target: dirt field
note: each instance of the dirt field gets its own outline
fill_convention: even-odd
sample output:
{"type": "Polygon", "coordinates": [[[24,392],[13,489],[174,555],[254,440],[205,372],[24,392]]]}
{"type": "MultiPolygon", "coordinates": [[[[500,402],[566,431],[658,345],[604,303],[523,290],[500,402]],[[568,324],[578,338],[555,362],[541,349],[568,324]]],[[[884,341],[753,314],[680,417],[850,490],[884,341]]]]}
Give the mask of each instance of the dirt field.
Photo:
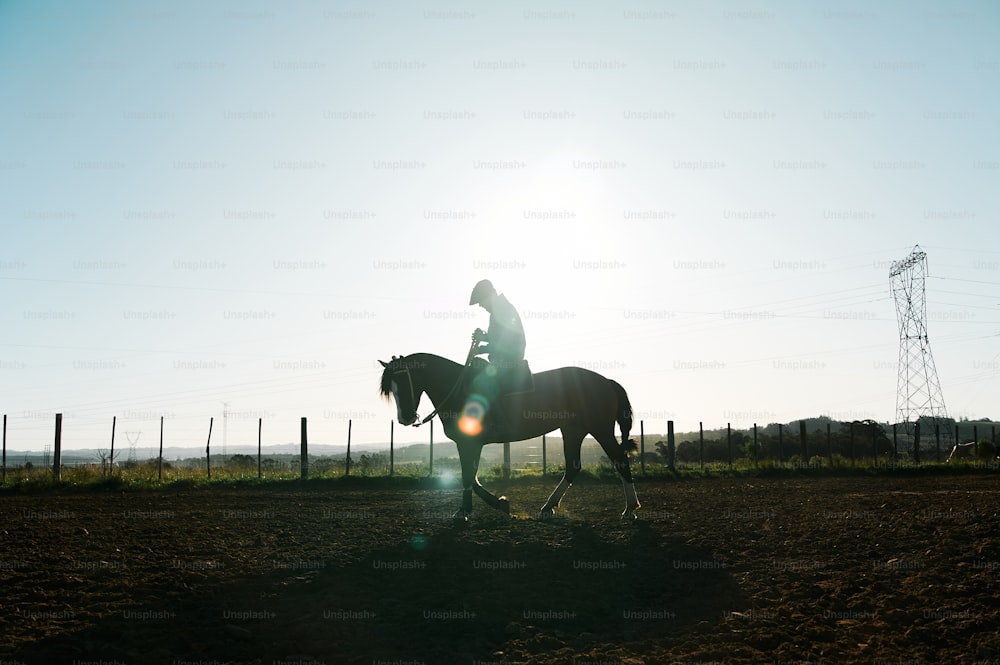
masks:
{"type": "Polygon", "coordinates": [[[166,663],[342,663],[391,664],[586,663],[999,663],[1000,475],[952,476],[686,480],[637,482],[643,519],[633,524],[618,520],[624,503],[620,485],[584,479],[568,492],[559,518],[546,524],[531,519],[555,483],[539,479],[490,488],[507,492],[517,517],[509,520],[477,501],[473,523],[456,527],[449,518],[459,503],[459,491],[334,483],[287,483],[248,489],[207,488],[155,492],[0,495],[0,663],[166,663]]]}

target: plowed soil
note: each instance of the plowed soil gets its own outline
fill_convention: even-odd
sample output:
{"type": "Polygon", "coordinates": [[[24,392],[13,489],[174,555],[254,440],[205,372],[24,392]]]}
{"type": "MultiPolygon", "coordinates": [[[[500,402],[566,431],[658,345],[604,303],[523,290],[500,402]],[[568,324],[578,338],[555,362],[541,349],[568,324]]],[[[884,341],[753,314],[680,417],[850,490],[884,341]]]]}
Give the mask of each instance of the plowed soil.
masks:
{"type": "Polygon", "coordinates": [[[983,475],[754,478],[637,482],[642,519],[628,524],[618,518],[625,504],[620,484],[583,479],[567,493],[557,518],[543,523],[532,518],[556,482],[539,478],[493,487],[508,494],[515,517],[507,518],[478,501],[471,523],[455,525],[449,517],[459,504],[459,490],[348,483],[289,482],[238,489],[214,487],[138,492],[0,494],[0,662],[33,664],[134,663],[353,663],[378,664],[599,663],[1000,663],[1000,546],[1000,475],[983,475]]]}

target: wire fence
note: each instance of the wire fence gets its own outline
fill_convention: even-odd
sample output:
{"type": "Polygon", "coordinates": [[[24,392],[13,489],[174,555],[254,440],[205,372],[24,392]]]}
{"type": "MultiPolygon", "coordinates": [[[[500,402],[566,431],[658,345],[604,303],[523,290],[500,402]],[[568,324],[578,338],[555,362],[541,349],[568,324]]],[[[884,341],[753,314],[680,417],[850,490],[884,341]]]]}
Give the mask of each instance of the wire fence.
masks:
{"type": "MultiPolygon", "coordinates": [[[[766,469],[773,468],[806,469],[854,467],[882,469],[958,461],[997,469],[997,433],[995,425],[922,423],[894,425],[872,421],[779,424],[743,429],[727,428],[706,431],[700,422],[698,432],[675,435],[673,420],[667,422],[667,434],[645,435],[645,422],[639,421],[638,451],[632,461],[633,471],[641,476],[676,472],[680,470],[766,469]]],[[[162,417],[159,457],[120,461],[121,448],[115,450],[115,418],[109,447],[98,451],[96,461],[62,461],[61,456],[62,415],[56,413],[54,451],[8,465],[6,419],[4,415],[2,483],[16,483],[46,475],[58,481],[79,482],[116,476],[151,482],[170,482],[186,479],[281,479],[359,476],[364,477],[458,477],[462,471],[454,447],[435,455],[433,422],[428,444],[410,444],[397,451],[391,422],[389,449],[351,453],[351,420],[348,420],[347,450],[341,455],[310,455],[307,418],[301,418],[299,454],[263,454],[261,434],[263,419],[259,419],[257,455],[212,453],[211,442],[214,419],[209,419],[204,456],[172,461],[163,459],[162,417]]],[[[559,473],[564,469],[561,442],[545,435],[537,439],[485,447],[481,467],[486,475],[505,477],[559,473]]],[[[613,467],[598,444],[588,438],[580,453],[584,467],[613,475],[613,467]]]]}

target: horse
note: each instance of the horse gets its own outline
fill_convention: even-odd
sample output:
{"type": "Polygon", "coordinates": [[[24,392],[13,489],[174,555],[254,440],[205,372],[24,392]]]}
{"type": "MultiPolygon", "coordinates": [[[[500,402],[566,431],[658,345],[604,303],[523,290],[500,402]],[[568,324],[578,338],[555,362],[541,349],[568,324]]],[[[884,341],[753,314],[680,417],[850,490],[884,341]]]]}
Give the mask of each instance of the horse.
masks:
{"type": "Polygon", "coordinates": [[[533,374],[533,391],[490,397],[487,390],[471,393],[495,372],[493,366],[474,356],[475,344],[465,365],[428,353],[417,353],[380,362],[383,368],[378,391],[384,399],[396,401],[398,423],[404,426],[419,425],[438,414],[447,437],[457,444],[462,471],[462,505],[453,518],[466,522],[472,512],[472,492],[493,508],[509,514],[509,500],[504,496],[497,497],[484,488],[477,477],[483,445],[530,439],[559,429],[562,433],[565,470],[562,478],[540,510],[539,519],[549,519],[581,470],[581,444],[588,434],[596,439],[622,478],[626,504],[621,519],[636,520],[635,511],[640,507],[630,469],[628,454],[637,450],[635,440],[628,438],[634,414],[626,392],[620,384],[597,373],[580,367],[565,367],[533,374]],[[436,410],[419,422],[417,410],[422,394],[429,397],[436,410]],[[616,421],[621,431],[621,442],[616,439],[614,429],[616,421]]]}

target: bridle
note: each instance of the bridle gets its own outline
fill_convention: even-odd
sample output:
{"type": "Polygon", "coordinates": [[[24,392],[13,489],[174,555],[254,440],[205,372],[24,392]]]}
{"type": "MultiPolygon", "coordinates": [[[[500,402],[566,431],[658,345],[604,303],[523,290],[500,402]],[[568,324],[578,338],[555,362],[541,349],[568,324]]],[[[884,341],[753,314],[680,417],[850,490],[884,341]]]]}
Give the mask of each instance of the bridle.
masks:
{"type": "MultiPolygon", "coordinates": [[[[454,384],[440,404],[442,406],[448,402],[461,383],[465,373],[471,365],[471,362],[479,345],[479,341],[473,341],[465,364],[454,384]]],[[[406,374],[409,384],[411,399],[415,415],[417,404],[416,393],[410,368],[406,365],[404,368],[394,371],[392,375],[401,374],[406,374]]],[[[418,422],[414,421],[413,426],[417,427],[430,421],[439,411],[441,406],[435,408],[433,412],[418,422]]]]}
{"type": "Polygon", "coordinates": [[[399,374],[405,374],[408,380],[411,399],[411,403],[413,407],[414,414],[416,414],[417,403],[413,379],[412,378],[409,367],[405,367],[405,368],[393,371],[391,375],[395,376],[399,374]]]}

